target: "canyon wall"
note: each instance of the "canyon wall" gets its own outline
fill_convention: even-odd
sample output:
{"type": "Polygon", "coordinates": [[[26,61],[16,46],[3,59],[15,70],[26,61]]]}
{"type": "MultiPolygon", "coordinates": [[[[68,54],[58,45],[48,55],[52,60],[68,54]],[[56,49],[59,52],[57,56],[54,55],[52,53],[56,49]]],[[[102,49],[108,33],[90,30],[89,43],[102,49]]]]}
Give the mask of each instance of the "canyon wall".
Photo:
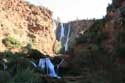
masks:
{"type": "Polygon", "coordinates": [[[56,37],[56,39],[62,43],[62,47],[63,49],[62,48],[63,52],[64,52],[72,50],[76,43],[76,39],[80,37],[80,35],[83,35],[85,31],[86,31],[93,25],[94,21],[95,20],[89,20],[85,19],[87,20],[76,20],[65,23],[63,23],[57,22],[56,37]],[[68,48],[68,50],[64,50],[67,48],[68,48]],[[62,33],[62,38],[61,36],[62,33]],[[67,43],[67,47],[66,45],[67,43]]]}
{"type": "Polygon", "coordinates": [[[53,54],[53,47],[55,40],[55,34],[53,31],[53,27],[52,22],[53,24],[52,16],[52,12],[46,8],[37,6],[35,6],[29,3],[22,0],[0,0],[0,50],[1,52],[9,50],[15,51],[20,51],[20,47],[21,48],[25,47],[29,45],[31,47],[32,45],[32,49],[36,49],[40,51],[45,54],[53,54]]]}

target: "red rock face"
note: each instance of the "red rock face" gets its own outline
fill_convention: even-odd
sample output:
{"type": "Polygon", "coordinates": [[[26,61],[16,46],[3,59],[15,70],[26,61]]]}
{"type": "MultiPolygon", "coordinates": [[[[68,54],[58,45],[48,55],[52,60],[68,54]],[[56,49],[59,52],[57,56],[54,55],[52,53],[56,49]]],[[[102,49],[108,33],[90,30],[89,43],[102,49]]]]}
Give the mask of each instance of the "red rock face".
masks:
{"type": "Polygon", "coordinates": [[[74,20],[76,21],[72,21],[71,24],[72,29],[75,31],[76,35],[83,34],[84,34],[84,31],[88,30],[91,25],[93,24],[93,20],[74,20]]]}
{"type": "Polygon", "coordinates": [[[9,36],[10,36],[17,39],[19,42],[20,40],[21,46],[19,47],[24,47],[28,44],[30,43],[31,44],[33,49],[37,49],[43,53],[48,54],[53,54],[53,45],[55,41],[55,33],[53,32],[52,21],[52,12],[46,8],[42,7],[35,6],[26,2],[22,0],[0,0],[0,34],[0,45],[1,45],[0,49],[3,49],[0,51],[3,51],[7,49],[2,42],[3,39],[9,36]]]}
{"type": "Polygon", "coordinates": [[[70,38],[68,39],[70,39],[69,42],[69,47],[71,47],[71,49],[74,45],[76,41],[76,37],[77,38],[81,35],[83,35],[85,31],[86,31],[91,27],[94,22],[93,20],[74,20],[76,21],[72,21],[66,24],[70,24],[71,28],[70,38]]]}

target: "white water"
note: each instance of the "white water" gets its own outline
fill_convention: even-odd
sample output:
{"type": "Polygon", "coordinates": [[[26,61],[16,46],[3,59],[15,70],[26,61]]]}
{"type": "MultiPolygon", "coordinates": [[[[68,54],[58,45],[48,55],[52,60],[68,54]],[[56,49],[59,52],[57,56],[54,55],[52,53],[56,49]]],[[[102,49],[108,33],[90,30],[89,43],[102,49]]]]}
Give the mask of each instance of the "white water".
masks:
{"type": "MultiPolygon", "coordinates": [[[[51,77],[55,77],[59,79],[61,77],[59,76],[58,76],[55,70],[54,65],[51,61],[50,58],[41,58],[39,61],[38,66],[35,62],[31,61],[29,62],[35,67],[40,67],[42,70],[48,71],[46,72],[47,74],[48,75],[51,77]],[[46,67],[46,70],[45,69],[46,67]]],[[[62,65],[62,61],[59,63],[59,67],[61,63],[62,65]]]]}
{"type": "Polygon", "coordinates": [[[68,32],[66,41],[64,45],[65,48],[65,52],[68,51],[69,41],[69,35],[71,30],[70,23],[68,26],[68,32]]]}
{"type": "Polygon", "coordinates": [[[61,23],[61,27],[60,36],[60,41],[62,41],[62,38],[65,37],[64,32],[64,28],[63,23],[61,23]]]}
{"type": "Polygon", "coordinates": [[[0,64],[2,64],[4,70],[8,69],[6,68],[8,67],[4,64],[6,63],[4,63],[1,61],[0,60],[0,64]]]}
{"type": "Polygon", "coordinates": [[[51,62],[50,58],[41,58],[39,61],[39,62],[38,66],[42,68],[40,69],[45,69],[46,66],[47,70],[47,76],[48,74],[51,78],[52,77],[60,78],[60,75],[59,77],[55,71],[54,66],[55,65],[51,62]]]}
{"type": "Polygon", "coordinates": [[[35,67],[37,67],[36,63],[32,61],[29,62],[35,67]]]}

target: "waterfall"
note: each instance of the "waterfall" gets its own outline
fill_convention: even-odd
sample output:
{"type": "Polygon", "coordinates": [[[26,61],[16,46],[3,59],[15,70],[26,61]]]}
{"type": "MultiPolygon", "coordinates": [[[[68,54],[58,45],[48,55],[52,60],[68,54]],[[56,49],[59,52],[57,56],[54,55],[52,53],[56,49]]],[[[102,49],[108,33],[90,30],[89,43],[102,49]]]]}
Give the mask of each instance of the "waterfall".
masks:
{"type": "Polygon", "coordinates": [[[60,25],[61,30],[60,28],[60,40],[63,44],[64,46],[64,50],[65,52],[68,51],[69,42],[69,38],[71,29],[70,24],[68,24],[68,27],[64,27],[64,24],[62,22],[60,25]],[[65,36],[65,33],[64,34],[65,30],[67,30],[69,31],[65,31],[67,32],[65,36]],[[66,28],[67,28],[68,29],[66,29],[66,28]]]}
{"type": "Polygon", "coordinates": [[[67,37],[65,44],[64,43],[65,51],[65,52],[69,50],[68,49],[69,44],[68,46],[69,41],[69,37],[71,29],[70,24],[68,26],[68,31],[67,35],[66,39],[67,37]]]}
{"type": "Polygon", "coordinates": [[[0,63],[3,67],[4,70],[8,69],[7,68],[6,64],[4,62],[0,61],[0,63]]]}
{"type": "Polygon", "coordinates": [[[46,68],[47,72],[47,76],[48,75],[51,77],[55,77],[59,79],[62,77],[58,76],[55,70],[54,65],[51,61],[50,58],[41,58],[39,61],[39,62],[38,66],[42,69],[45,70],[46,68]]]}
{"type": "Polygon", "coordinates": [[[65,35],[64,34],[64,28],[63,23],[61,23],[61,27],[60,36],[60,41],[62,41],[62,39],[65,35]]]}

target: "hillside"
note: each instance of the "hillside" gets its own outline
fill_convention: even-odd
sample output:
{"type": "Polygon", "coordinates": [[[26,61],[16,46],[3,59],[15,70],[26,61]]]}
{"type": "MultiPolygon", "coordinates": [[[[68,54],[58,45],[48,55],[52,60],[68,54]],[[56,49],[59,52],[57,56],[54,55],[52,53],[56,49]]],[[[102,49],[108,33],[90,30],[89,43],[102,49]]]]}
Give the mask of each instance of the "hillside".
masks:
{"type": "Polygon", "coordinates": [[[124,73],[125,55],[124,57],[125,51],[125,38],[124,40],[125,32],[125,28],[124,30],[125,24],[125,20],[124,22],[125,16],[125,1],[123,0],[112,0],[112,4],[110,4],[107,8],[107,14],[103,19],[95,20],[94,24],[82,35],[78,38],[75,40],[77,41],[75,46],[74,47],[73,51],[74,57],[72,60],[72,64],[75,65],[71,68],[74,68],[74,71],[80,71],[76,73],[77,72],[73,73],[77,75],[82,72],[83,72],[82,76],[89,76],[84,80],[81,81],[86,83],[90,82],[95,83],[124,83],[124,77],[125,79],[124,73]],[[85,73],[84,70],[84,69],[87,69],[85,73]]]}
{"type": "Polygon", "coordinates": [[[30,44],[34,50],[35,49],[36,49],[40,51],[45,54],[53,54],[53,45],[55,41],[55,33],[53,32],[52,17],[52,12],[46,8],[42,7],[35,6],[26,2],[22,0],[0,0],[0,51],[2,52],[8,50],[12,50],[17,52],[21,50],[20,48],[26,47],[26,46],[30,44]]]}

